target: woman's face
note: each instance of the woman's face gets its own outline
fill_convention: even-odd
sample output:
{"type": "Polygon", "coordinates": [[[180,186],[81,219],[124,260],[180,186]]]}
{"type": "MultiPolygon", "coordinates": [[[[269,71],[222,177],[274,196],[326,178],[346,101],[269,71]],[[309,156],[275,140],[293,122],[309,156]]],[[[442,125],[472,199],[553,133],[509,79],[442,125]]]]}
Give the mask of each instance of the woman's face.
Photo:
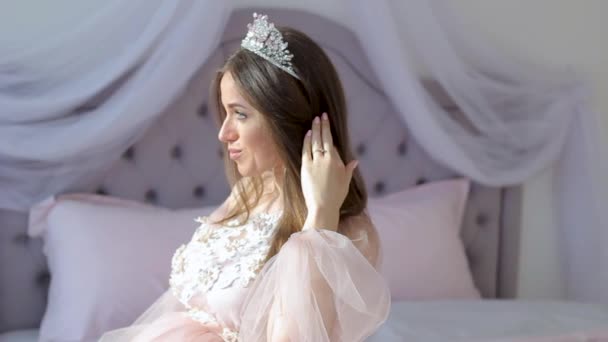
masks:
{"type": "Polygon", "coordinates": [[[227,114],[221,126],[218,136],[219,140],[227,145],[229,156],[236,163],[239,173],[244,177],[260,175],[264,172],[268,171],[281,164],[277,149],[271,137],[268,126],[262,114],[254,109],[244,98],[240,93],[231,73],[225,72],[220,83],[221,101],[227,114]]]}

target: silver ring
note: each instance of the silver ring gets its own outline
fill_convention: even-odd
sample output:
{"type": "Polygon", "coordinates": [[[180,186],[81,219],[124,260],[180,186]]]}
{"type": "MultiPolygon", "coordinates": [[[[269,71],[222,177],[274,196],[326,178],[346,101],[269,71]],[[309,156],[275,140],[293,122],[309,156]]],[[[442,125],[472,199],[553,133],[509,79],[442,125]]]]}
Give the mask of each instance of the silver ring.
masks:
{"type": "Polygon", "coordinates": [[[327,150],[321,149],[316,149],[312,152],[322,152],[320,153],[324,154],[328,151],[327,150]]]}

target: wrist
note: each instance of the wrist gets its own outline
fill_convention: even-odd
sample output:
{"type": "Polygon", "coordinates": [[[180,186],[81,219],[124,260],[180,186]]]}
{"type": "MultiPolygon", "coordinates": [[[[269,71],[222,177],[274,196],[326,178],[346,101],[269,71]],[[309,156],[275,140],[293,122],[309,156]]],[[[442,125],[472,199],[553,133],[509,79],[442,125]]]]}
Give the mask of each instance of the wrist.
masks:
{"type": "Polygon", "coordinates": [[[305,224],[303,230],[310,229],[326,229],[336,231],[338,227],[339,219],[339,210],[335,209],[327,209],[317,208],[319,209],[314,209],[308,212],[305,224]]]}

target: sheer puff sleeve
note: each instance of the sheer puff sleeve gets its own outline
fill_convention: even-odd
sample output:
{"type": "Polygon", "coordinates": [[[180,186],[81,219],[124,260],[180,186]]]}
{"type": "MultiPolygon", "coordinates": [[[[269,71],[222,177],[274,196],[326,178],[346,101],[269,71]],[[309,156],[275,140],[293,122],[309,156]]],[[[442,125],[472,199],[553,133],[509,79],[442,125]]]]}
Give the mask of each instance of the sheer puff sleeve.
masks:
{"type": "Polygon", "coordinates": [[[277,255],[267,262],[254,283],[243,306],[239,340],[280,342],[361,341],[373,333],[387,318],[390,307],[390,294],[384,280],[374,267],[377,263],[379,252],[377,234],[366,214],[349,219],[341,229],[346,235],[324,229],[303,231],[292,235],[277,255]]]}

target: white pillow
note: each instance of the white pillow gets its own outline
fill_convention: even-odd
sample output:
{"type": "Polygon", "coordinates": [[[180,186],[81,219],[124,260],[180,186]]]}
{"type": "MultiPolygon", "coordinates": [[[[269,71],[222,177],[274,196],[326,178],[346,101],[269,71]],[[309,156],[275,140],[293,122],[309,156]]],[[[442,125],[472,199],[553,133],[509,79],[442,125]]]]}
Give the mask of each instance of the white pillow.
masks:
{"type": "Polygon", "coordinates": [[[370,199],[368,205],[369,214],[378,232],[383,252],[382,265],[382,272],[389,286],[393,300],[451,299],[480,298],[479,292],[475,286],[460,236],[460,232],[470,184],[467,179],[455,179],[429,183],[411,188],[380,198],[370,199]]]}
{"type": "Polygon", "coordinates": [[[104,331],[129,325],[168,288],[171,258],[178,246],[189,241],[198,224],[194,220],[197,216],[208,215],[214,207],[183,210],[170,210],[112,197],[86,194],[72,194],[50,199],[34,207],[30,212],[29,235],[42,236],[51,276],[47,307],[40,329],[40,341],[96,341],[104,331]]]}

